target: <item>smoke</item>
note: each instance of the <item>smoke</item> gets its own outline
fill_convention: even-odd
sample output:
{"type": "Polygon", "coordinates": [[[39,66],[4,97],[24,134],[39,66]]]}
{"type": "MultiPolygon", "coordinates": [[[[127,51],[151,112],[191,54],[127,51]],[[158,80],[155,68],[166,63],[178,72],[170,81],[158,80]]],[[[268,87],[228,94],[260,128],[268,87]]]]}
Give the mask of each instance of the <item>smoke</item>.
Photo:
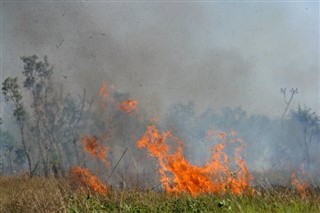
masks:
{"type": "MultiPolygon", "coordinates": [[[[155,116],[161,119],[161,127],[166,130],[172,128],[175,134],[186,142],[187,155],[195,163],[202,163],[208,156],[201,156],[205,148],[196,144],[204,140],[208,127],[228,131],[233,127],[247,143],[249,168],[260,170],[271,168],[280,156],[278,152],[279,131],[265,131],[279,125],[279,120],[267,118],[279,116],[283,112],[284,104],[279,90],[283,87],[299,88],[299,94],[294,99],[292,106],[302,103],[310,107],[319,114],[319,39],[318,25],[319,8],[317,2],[281,3],[252,3],[142,2],[2,2],[2,80],[9,76],[21,76],[22,67],[18,57],[36,54],[40,56],[48,55],[50,63],[55,67],[56,88],[63,84],[66,91],[74,94],[86,88],[88,97],[97,98],[100,85],[104,82],[115,85],[119,100],[136,99],[145,118],[155,116]],[[244,124],[238,120],[226,121],[229,112],[222,113],[222,108],[241,106],[247,113],[244,124]],[[258,114],[264,114],[265,116],[251,117],[258,114]]],[[[134,131],[136,140],[145,130],[145,122],[134,116],[129,118],[113,109],[109,113],[118,119],[113,123],[116,128],[112,130],[113,156],[120,156],[131,141],[130,137],[134,131]]],[[[99,135],[112,126],[107,123],[109,117],[99,116],[92,123],[91,133],[99,135]]],[[[133,163],[129,154],[124,161],[133,163]]],[[[300,149],[296,146],[296,153],[300,149]]],[[[132,143],[130,147],[135,150],[132,143]]]]}
{"type": "Polygon", "coordinates": [[[90,2],[86,3],[68,2],[4,2],[3,40],[4,48],[3,68],[5,77],[19,68],[14,63],[19,56],[33,54],[48,55],[52,62],[61,73],[61,79],[74,90],[85,88],[94,95],[102,80],[107,80],[115,84],[121,92],[129,92],[147,106],[151,113],[163,113],[170,104],[176,101],[184,102],[193,101],[200,112],[209,107],[220,108],[226,106],[242,106],[253,112],[276,115],[281,113],[282,101],[278,94],[280,87],[299,87],[301,94],[295,102],[305,103],[315,109],[319,109],[318,66],[318,43],[317,18],[318,10],[313,3],[273,3],[240,3],[234,4],[218,3],[124,3],[90,2]]]}

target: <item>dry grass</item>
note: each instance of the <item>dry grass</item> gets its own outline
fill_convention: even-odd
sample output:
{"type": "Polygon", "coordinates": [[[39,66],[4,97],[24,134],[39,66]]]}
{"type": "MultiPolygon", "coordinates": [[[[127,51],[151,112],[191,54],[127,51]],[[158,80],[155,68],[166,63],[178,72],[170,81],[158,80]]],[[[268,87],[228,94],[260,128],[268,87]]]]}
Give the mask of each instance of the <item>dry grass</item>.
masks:
{"type": "Polygon", "coordinates": [[[37,177],[30,179],[26,177],[0,177],[0,212],[21,212],[25,213],[32,212],[320,212],[320,192],[314,189],[310,190],[309,196],[305,199],[301,198],[297,192],[291,188],[286,187],[260,188],[256,188],[256,194],[252,196],[235,196],[227,194],[219,196],[213,195],[205,195],[193,198],[188,195],[174,196],[169,195],[163,192],[137,189],[123,190],[109,187],[106,195],[100,196],[89,191],[85,188],[77,187],[70,185],[68,180],[60,179],[37,177]]]}
{"type": "Polygon", "coordinates": [[[51,178],[33,177],[35,178],[30,179],[27,177],[0,177],[0,188],[1,186],[0,195],[0,212],[59,212],[68,211],[66,210],[68,200],[66,198],[65,193],[69,190],[69,186],[66,181],[58,180],[51,178]]]}

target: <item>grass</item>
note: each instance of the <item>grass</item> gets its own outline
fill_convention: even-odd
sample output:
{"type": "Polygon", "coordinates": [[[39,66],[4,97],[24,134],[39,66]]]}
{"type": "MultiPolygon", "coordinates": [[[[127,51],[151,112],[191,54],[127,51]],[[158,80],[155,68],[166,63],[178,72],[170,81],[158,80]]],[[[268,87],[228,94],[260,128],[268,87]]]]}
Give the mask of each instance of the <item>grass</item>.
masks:
{"type": "Polygon", "coordinates": [[[81,187],[76,187],[64,179],[59,179],[39,177],[35,177],[31,179],[24,177],[1,177],[0,178],[0,212],[22,212],[26,213],[31,212],[291,212],[320,212],[320,192],[315,190],[310,191],[309,197],[301,198],[299,194],[293,189],[286,187],[275,187],[268,189],[256,189],[255,195],[248,195],[236,196],[228,194],[222,195],[203,195],[194,198],[186,194],[178,196],[169,195],[164,192],[150,190],[136,189],[130,189],[122,190],[110,187],[107,194],[102,196],[90,192],[86,189],[81,187]]]}

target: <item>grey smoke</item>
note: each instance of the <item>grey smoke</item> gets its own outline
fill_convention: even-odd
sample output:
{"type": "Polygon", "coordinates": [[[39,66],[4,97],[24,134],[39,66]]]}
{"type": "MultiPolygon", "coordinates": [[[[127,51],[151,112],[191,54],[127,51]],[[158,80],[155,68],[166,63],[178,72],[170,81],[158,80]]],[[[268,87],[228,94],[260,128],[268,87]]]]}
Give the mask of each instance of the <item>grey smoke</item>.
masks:
{"type": "Polygon", "coordinates": [[[2,71],[4,77],[19,72],[19,56],[34,54],[48,55],[50,60],[65,79],[61,77],[74,91],[85,87],[93,94],[97,94],[97,89],[103,80],[114,83],[120,92],[129,92],[153,114],[162,114],[171,103],[178,101],[186,102],[194,100],[197,110],[202,111],[208,107],[219,108],[226,106],[241,106],[252,112],[274,115],[279,115],[284,107],[279,91],[281,87],[299,87],[300,93],[295,100],[295,104],[302,103],[307,105],[319,112],[319,39],[318,2],[282,3],[212,3],[182,2],[178,3],[160,2],[35,2],[4,2],[2,12],[2,31],[3,57],[2,71]]]}
{"type": "MultiPolygon", "coordinates": [[[[292,102],[293,107],[300,103],[311,108],[319,114],[320,105],[319,82],[319,2],[289,2],[285,3],[267,2],[226,3],[216,2],[40,2],[27,2],[2,2],[2,9],[1,45],[2,49],[1,81],[7,77],[19,75],[22,70],[20,56],[36,55],[41,56],[47,55],[55,68],[57,82],[63,83],[66,90],[76,93],[86,89],[90,97],[97,97],[99,88],[102,82],[115,85],[117,92],[126,94],[137,101],[151,116],[158,116],[162,119],[166,118],[169,109],[176,103],[188,104],[192,100],[195,110],[195,114],[200,116],[206,109],[211,108],[217,112],[222,108],[228,106],[234,107],[241,106],[250,114],[264,114],[272,117],[281,115],[285,106],[279,88],[299,88],[299,93],[292,102]]],[[[258,158],[259,162],[251,162],[252,167],[256,168],[265,162],[272,158],[277,140],[275,135],[264,134],[258,142],[264,149],[254,146],[249,150],[256,154],[248,157],[258,158]],[[271,146],[266,145],[272,140],[271,146]]],[[[195,134],[186,140],[201,139],[201,130],[195,134]]],[[[122,153],[122,143],[115,152],[115,157],[122,153]]],[[[1,115],[7,115],[2,102],[1,115]]],[[[189,134],[189,127],[180,127],[189,134]]],[[[116,133],[123,136],[122,131],[116,133]]],[[[185,136],[183,132],[177,135],[185,136]]],[[[259,133],[254,136],[259,139],[259,133]]],[[[139,132],[144,132],[140,127],[139,132]]]]}

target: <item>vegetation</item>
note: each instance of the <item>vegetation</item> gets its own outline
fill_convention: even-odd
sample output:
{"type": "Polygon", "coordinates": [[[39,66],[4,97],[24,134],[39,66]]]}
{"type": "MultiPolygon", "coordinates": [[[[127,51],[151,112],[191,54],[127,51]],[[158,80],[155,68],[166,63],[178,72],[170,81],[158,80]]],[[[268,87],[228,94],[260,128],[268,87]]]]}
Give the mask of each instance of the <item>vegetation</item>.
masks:
{"type": "MultiPolygon", "coordinates": [[[[193,103],[175,103],[170,106],[165,117],[158,122],[148,118],[141,105],[137,111],[137,101],[130,99],[130,93],[117,93],[113,86],[102,85],[99,93],[100,97],[97,103],[87,97],[85,89],[81,95],[65,92],[63,85],[54,78],[55,71],[45,56],[42,60],[35,55],[21,58],[23,66],[21,83],[17,77],[8,77],[2,83],[2,95],[13,114],[14,124],[9,124],[0,119],[0,154],[1,158],[0,195],[0,212],[320,212],[319,172],[320,160],[318,150],[320,150],[320,118],[311,108],[299,106],[290,111],[290,104],[298,89],[292,91],[288,101],[285,89],[281,89],[286,105],[282,117],[273,118],[263,115],[250,115],[240,107],[233,108],[227,107],[218,112],[210,108],[201,114],[197,114],[193,103]],[[193,168],[202,178],[209,167],[199,168],[213,158],[210,149],[218,144],[217,140],[208,138],[215,130],[229,140],[222,132],[229,132],[242,138],[240,148],[233,150],[235,144],[226,147],[213,161],[218,162],[219,156],[224,156],[221,168],[243,150],[246,155],[242,156],[222,174],[233,187],[241,173],[237,166],[241,166],[249,176],[247,186],[254,185],[255,194],[246,195],[242,194],[232,195],[229,188],[224,188],[227,192],[223,194],[193,194],[194,198],[188,194],[173,195],[168,193],[175,183],[166,180],[171,162],[185,162],[178,171],[180,179],[188,174],[197,187],[199,182],[194,172],[190,172],[193,168]],[[139,150],[136,145],[148,126],[155,123],[162,135],[156,133],[148,142],[152,147],[155,140],[158,145],[158,150],[154,150],[159,161],[148,159],[145,150],[139,150]],[[159,165],[164,168],[160,185],[159,165]],[[181,147],[179,155],[174,155],[174,150],[181,147]],[[72,171],[76,171],[77,182],[72,177],[72,171]],[[92,190],[92,186],[97,183],[101,186],[92,190]],[[101,182],[95,175],[105,177],[101,182]],[[99,195],[97,191],[108,192],[99,195]],[[164,144],[166,137],[170,139],[164,144]]],[[[189,181],[183,181],[182,185],[188,187],[189,181]]]]}
{"type": "MultiPolygon", "coordinates": [[[[2,84],[2,92],[6,101],[13,106],[13,114],[17,121],[21,135],[21,142],[23,149],[23,153],[26,157],[28,166],[28,172],[30,176],[37,174],[42,174],[46,175],[53,173],[56,175],[64,175],[66,164],[70,164],[74,163],[80,164],[80,159],[78,149],[78,143],[80,139],[80,129],[84,124],[82,120],[83,113],[88,110],[85,90],[82,95],[72,95],[63,91],[63,86],[57,87],[52,77],[54,73],[53,67],[49,63],[46,55],[43,60],[39,60],[37,56],[33,55],[28,57],[22,57],[21,59],[24,65],[22,72],[23,79],[22,84],[24,90],[21,90],[20,84],[17,77],[7,77],[2,84]],[[25,106],[22,99],[28,100],[29,105],[25,106]],[[67,151],[71,149],[76,151],[71,155],[67,151]]],[[[17,150],[18,146],[11,149],[17,150]]],[[[12,165],[13,168],[18,165],[12,165]]]]}
{"type": "Polygon", "coordinates": [[[314,112],[312,112],[310,108],[306,108],[302,109],[299,104],[297,111],[293,111],[291,117],[292,122],[294,126],[292,129],[297,129],[295,130],[300,131],[300,136],[302,136],[303,137],[299,139],[304,142],[303,143],[304,151],[305,153],[304,158],[305,163],[306,161],[307,168],[309,171],[311,162],[310,149],[312,143],[319,143],[320,141],[319,134],[320,136],[320,126],[319,122],[320,120],[318,115],[314,112]]]}
{"type": "Polygon", "coordinates": [[[25,118],[26,114],[22,101],[22,96],[20,90],[20,88],[17,82],[17,78],[13,78],[9,77],[3,82],[3,86],[2,89],[5,100],[12,103],[13,105],[13,114],[19,124],[19,128],[21,136],[21,142],[23,147],[24,153],[26,156],[28,161],[29,175],[32,176],[32,160],[30,154],[29,148],[26,143],[25,132],[24,134],[25,118]]]}
{"type": "Polygon", "coordinates": [[[22,177],[1,177],[0,178],[1,191],[0,192],[0,212],[104,212],[320,212],[320,195],[319,191],[313,190],[311,194],[306,199],[301,198],[297,192],[289,188],[284,188],[256,189],[255,195],[237,196],[227,194],[219,196],[215,195],[204,195],[196,197],[192,197],[188,195],[175,196],[167,194],[163,192],[144,189],[131,189],[122,190],[110,187],[107,194],[103,196],[92,193],[85,188],[73,188],[68,179],[60,179],[37,177],[30,179],[22,177]]]}

